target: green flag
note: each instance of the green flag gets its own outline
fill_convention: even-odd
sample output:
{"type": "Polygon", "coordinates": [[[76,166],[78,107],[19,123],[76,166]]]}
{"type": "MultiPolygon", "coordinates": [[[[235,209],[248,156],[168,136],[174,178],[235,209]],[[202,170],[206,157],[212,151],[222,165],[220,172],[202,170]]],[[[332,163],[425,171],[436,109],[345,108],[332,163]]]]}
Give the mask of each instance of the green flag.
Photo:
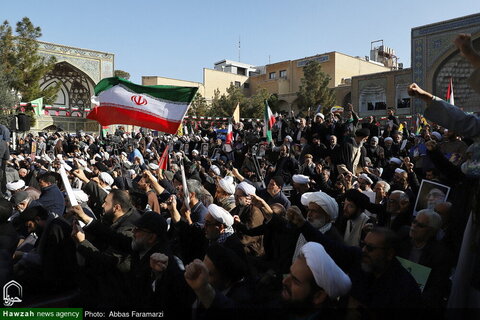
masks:
{"type": "Polygon", "coordinates": [[[36,115],[41,115],[43,108],[43,97],[39,97],[41,98],[38,98],[29,102],[31,104],[34,111],[36,115]]]}

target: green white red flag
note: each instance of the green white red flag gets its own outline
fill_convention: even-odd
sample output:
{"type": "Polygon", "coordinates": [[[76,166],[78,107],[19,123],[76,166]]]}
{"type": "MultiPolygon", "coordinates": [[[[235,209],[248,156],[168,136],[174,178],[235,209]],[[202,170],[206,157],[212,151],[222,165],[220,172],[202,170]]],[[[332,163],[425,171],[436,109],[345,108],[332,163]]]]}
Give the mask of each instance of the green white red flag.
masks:
{"type": "Polygon", "coordinates": [[[198,89],[199,88],[193,87],[159,86],[142,86],[117,77],[102,79],[95,87],[95,96],[91,99],[96,106],[87,116],[88,119],[96,120],[103,126],[115,124],[126,124],[133,125],[160,131],[172,134],[176,133],[198,89]]]}
{"type": "Polygon", "coordinates": [[[272,136],[272,130],[274,123],[275,125],[276,120],[269,106],[267,101],[265,99],[265,105],[264,120],[265,124],[264,129],[264,135],[267,139],[267,142],[271,142],[273,141],[272,136]]]}
{"type": "Polygon", "coordinates": [[[451,105],[455,105],[454,99],[453,84],[453,80],[451,76],[450,81],[447,90],[446,97],[446,101],[448,101],[451,105]]]}
{"type": "Polygon", "coordinates": [[[233,138],[233,131],[232,124],[233,123],[229,122],[227,132],[226,139],[225,143],[228,144],[232,144],[234,139],[233,138]]]}

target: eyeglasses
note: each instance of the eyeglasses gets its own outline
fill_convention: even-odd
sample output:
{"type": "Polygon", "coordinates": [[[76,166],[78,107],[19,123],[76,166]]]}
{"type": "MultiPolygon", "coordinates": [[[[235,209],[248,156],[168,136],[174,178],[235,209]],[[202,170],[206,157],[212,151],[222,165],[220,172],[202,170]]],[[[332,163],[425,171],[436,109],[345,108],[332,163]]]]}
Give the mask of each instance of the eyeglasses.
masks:
{"type": "Polygon", "coordinates": [[[360,248],[364,248],[368,251],[366,252],[371,252],[377,249],[382,249],[384,250],[389,248],[381,247],[379,247],[373,246],[363,241],[361,241],[360,244],[360,248]]]}
{"type": "Polygon", "coordinates": [[[412,223],[412,225],[415,225],[420,228],[424,228],[429,227],[427,224],[421,223],[416,220],[413,220],[412,223]]]}

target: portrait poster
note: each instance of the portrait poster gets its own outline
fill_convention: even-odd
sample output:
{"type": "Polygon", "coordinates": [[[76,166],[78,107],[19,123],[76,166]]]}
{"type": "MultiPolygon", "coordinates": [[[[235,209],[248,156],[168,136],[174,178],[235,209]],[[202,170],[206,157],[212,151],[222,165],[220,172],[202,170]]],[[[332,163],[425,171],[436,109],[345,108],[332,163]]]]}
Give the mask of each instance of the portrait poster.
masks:
{"type": "Polygon", "coordinates": [[[202,149],[201,155],[206,156],[208,156],[209,148],[209,144],[207,143],[202,143],[202,147],[201,151],[202,149]]]}
{"type": "Polygon", "coordinates": [[[439,203],[446,202],[451,188],[447,186],[433,181],[427,180],[422,180],[419,191],[417,197],[414,209],[414,216],[421,210],[426,209],[432,209],[439,203]]]}

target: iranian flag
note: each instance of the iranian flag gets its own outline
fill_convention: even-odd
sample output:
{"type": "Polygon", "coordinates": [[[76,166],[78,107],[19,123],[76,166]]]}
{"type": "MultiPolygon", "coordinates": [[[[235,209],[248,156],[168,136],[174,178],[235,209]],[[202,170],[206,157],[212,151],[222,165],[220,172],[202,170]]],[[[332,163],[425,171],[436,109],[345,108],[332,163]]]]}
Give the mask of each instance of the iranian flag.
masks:
{"type": "Polygon", "coordinates": [[[267,139],[267,142],[271,142],[273,141],[272,136],[272,128],[276,121],[274,116],[269,106],[267,101],[265,99],[265,105],[264,120],[265,124],[264,129],[264,135],[267,139]]]}
{"type": "Polygon", "coordinates": [[[232,144],[233,140],[233,131],[232,124],[233,123],[229,122],[228,127],[226,138],[226,142],[224,143],[228,144],[232,144]]]}
{"type": "Polygon", "coordinates": [[[453,83],[453,79],[451,76],[450,81],[447,90],[446,96],[446,100],[452,105],[455,105],[454,100],[453,83]]]}
{"type": "Polygon", "coordinates": [[[102,79],[95,87],[95,96],[91,99],[96,106],[87,116],[88,119],[96,120],[103,126],[115,124],[126,124],[133,125],[160,131],[172,134],[176,133],[198,88],[194,87],[158,86],[142,86],[117,77],[102,79]]]}

